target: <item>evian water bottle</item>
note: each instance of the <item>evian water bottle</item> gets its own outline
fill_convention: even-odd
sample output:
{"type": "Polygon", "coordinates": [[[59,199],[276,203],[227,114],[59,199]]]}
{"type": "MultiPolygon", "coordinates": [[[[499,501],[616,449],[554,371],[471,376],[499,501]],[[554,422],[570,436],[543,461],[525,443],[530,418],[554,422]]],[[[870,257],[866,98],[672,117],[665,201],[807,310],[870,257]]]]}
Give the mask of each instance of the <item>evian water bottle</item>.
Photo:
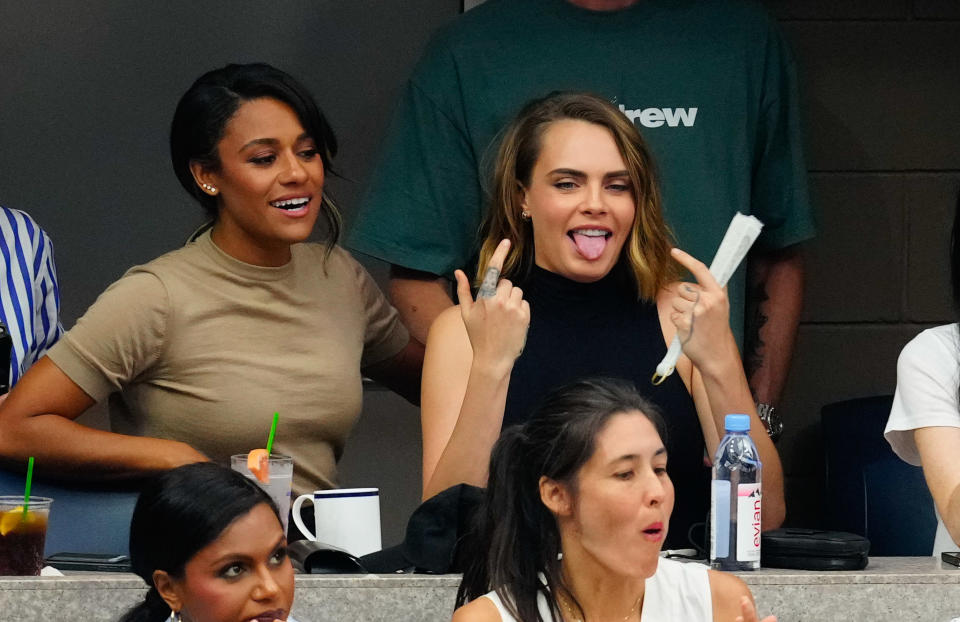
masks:
{"type": "Polygon", "coordinates": [[[751,570],[760,568],[761,517],[761,464],[758,451],[749,435],[750,417],[744,414],[728,414],[725,418],[726,433],[719,445],[712,468],[710,563],[713,568],[723,570],[751,570]]]}

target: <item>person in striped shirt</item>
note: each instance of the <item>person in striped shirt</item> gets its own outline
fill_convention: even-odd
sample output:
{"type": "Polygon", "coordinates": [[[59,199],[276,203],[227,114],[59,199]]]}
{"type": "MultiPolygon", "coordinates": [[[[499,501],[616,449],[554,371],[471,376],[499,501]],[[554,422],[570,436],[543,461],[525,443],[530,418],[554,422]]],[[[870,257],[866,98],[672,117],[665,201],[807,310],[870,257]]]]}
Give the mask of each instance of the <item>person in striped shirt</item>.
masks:
{"type": "Polygon", "coordinates": [[[12,336],[9,376],[9,386],[12,387],[32,364],[41,358],[64,332],[59,318],[60,299],[52,244],[48,236],[29,215],[21,211],[0,206],[0,319],[12,336]]]}

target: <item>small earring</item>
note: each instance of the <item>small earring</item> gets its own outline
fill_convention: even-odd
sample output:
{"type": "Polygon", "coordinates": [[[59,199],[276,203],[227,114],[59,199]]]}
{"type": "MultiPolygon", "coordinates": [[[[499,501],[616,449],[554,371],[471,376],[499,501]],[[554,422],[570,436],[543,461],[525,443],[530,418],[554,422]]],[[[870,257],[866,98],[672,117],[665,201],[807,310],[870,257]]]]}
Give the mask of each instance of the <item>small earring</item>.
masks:
{"type": "Polygon", "coordinates": [[[531,220],[531,216],[529,211],[525,210],[524,209],[521,213],[521,219],[525,221],[529,221],[531,220]]]}
{"type": "Polygon", "coordinates": [[[181,622],[181,616],[179,612],[171,610],[171,611],[170,615],[166,622],[181,622]]]}
{"type": "Polygon", "coordinates": [[[205,189],[209,194],[213,195],[217,193],[218,192],[217,188],[209,184],[205,183],[201,183],[201,187],[205,189]]]}

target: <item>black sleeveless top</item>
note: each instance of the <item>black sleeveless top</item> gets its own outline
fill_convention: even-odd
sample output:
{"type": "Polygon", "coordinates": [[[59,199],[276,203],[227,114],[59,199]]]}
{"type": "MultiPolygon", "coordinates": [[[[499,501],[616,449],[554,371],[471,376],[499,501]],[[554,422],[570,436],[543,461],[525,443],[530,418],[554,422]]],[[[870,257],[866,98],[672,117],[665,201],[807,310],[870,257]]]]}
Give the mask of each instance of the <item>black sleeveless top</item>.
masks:
{"type": "MultiPolygon", "coordinates": [[[[675,487],[675,503],[664,548],[689,548],[687,533],[692,524],[705,522],[709,508],[710,469],[704,465],[704,439],[693,400],[678,374],[674,373],[657,387],[650,381],[657,364],[667,352],[655,303],[639,300],[633,280],[627,269],[619,265],[599,282],[578,283],[535,266],[521,285],[531,308],[531,321],[524,351],[515,363],[509,384],[503,427],[524,422],[543,397],[556,387],[586,376],[604,376],[625,379],[633,383],[641,394],[659,407],[667,427],[668,472],[675,487]]],[[[697,541],[704,541],[699,528],[695,534],[697,541]]]]}

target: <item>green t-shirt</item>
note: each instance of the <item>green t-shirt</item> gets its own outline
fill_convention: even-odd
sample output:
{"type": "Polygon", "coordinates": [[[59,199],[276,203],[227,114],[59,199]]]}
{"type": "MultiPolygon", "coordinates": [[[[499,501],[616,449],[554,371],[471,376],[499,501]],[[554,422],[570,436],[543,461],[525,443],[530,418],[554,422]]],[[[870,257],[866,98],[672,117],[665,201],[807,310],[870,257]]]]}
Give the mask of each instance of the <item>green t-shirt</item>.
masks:
{"type": "MultiPolygon", "coordinates": [[[[655,156],[660,175],[665,214],[680,247],[709,264],[735,211],[755,215],[766,225],[756,246],[774,250],[806,240],[814,235],[801,142],[794,58],[771,19],[758,7],[738,1],[642,0],[628,9],[599,13],[577,7],[564,0],[489,0],[436,35],[415,70],[400,101],[348,244],[358,251],[402,266],[448,276],[457,268],[476,269],[471,264],[479,246],[479,229],[487,206],[486,194],[499,133],[526,102],[555,90],[586,90],[608,98],[636,123],[655,156]]],[[[740,341],[743,321],[744,271],[742,267],[730,281],[731,322],[740,341]]]]}

